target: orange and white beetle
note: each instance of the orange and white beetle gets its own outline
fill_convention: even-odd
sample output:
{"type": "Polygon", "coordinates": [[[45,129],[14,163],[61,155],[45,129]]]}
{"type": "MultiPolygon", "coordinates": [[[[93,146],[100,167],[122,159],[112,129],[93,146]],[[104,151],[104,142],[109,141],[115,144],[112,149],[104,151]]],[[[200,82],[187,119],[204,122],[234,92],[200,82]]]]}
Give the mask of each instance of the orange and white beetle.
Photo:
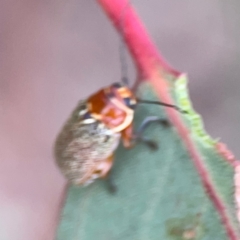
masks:
{"type": "Polygon", "coordinates": [[[76,108],[58,136],[55,145],[55,155],[57,163],[63,173],[70,183],[77,185],[86,185],[98,178],[106,178],[112,168],[114,157],[114,152],[122,139],[124,147],[129,148],[133,146],[138,141],[142,141],[152,148],[158,147],[154,142],[145,138],[142,133],[146,126],[151,122],[157,121],[164,124],[168,124],[166,120],[159,119],[158,117],[147,117],[142,124],[137,132],[133,134],[133,127],[134,109],[138,103],[149,103],[162,105],[174,108],[180,110],[176,106],[164,103],[137,99],[131,90],[122,84],[118,83],[114,83],[108,87],[102,89],[85,100],[79,102],[76,108]]]}

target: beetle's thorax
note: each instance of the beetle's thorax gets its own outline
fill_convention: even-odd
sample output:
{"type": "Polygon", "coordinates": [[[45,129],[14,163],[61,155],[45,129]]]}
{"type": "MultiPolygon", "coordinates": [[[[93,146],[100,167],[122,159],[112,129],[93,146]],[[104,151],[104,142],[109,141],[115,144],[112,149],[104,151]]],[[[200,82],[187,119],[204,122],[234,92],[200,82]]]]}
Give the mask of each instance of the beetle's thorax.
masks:
{"type": "Polygon", "coordinates": [[[87,101],[88,103],[88,108],[90,113],[92,117],[104,123],[110,129],[115,132],[120,132],[128,127],[132,123],[134,114],[134,107],[136,103],[135,97],[130,90],[126,87],[116,84],[110,86],[102,89],[93,95],[89,97],[87,101]]]}

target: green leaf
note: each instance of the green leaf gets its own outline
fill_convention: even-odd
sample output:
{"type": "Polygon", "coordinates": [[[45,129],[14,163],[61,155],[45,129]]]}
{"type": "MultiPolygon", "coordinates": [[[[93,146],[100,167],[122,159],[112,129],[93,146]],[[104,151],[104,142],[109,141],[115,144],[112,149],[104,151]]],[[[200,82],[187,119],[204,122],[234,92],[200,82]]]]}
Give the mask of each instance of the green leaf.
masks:
{"type": "MultiPolygon", "coordinates": [[[[113,178],[119,190],[113,195],[108,192],[104,181],[98,181],[87,187],[70,186],[68,190],[65,204],[57,232],[57,240],[157,240],[193,240],[224,240],[231,239],[227,233],[225,224],[223,224],[221,215],[212,201],[203,184],[200,176],[186,148],[183,140],[179,136],[174,126],[166,127],[157,124],[153,124],[146,129],[146,136],[157,141],[159,145],[158,151],[151,151],[145,145],[139,144],[133,149],[127,150],[120,146],[117,151],[113,171],[113,178]]],[[[216,151],[216,141],[212,140],[203,130],[200,117],[193,110],[189,102],[185,84],[187,79],[183,76],[176,82],[172,95],[178,105],[190,113],[182,116],[182,120],[191,132],[190,134],[200,155],[217,195],[223,204],[229,224],[237,236],[239,230],[237,223],[233,196],[234,188],[233,178],[235,169],[216,151]]],[[[143,105],[137,107],[134,123],[136,129],[146,116],[158,116],[166,119],[164,108],[154,105],[143,105]]],[[[145,82],[140,84],[137,95],[146,99],[157,100],[156,94],[150,84],[145,82]]]]}

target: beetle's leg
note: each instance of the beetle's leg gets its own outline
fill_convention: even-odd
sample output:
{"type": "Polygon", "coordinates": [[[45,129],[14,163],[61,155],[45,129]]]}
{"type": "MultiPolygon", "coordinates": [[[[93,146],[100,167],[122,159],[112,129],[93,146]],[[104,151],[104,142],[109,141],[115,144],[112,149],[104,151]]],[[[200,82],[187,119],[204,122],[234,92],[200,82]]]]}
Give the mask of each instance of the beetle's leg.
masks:
{"type": "Polygon", "coordinates": [[[126,148],[132,148],[136,145],[137,141],[140,141],[145,142],[147,141],[142,141],[143,139],[143,137],[137,134],[137,135],[133,133],[133,124],[130,125],[125,129],[121,132],[122,136],[123,146],[126,148]]]}
{"type": "Polygon", "coordinates": [[[107,177],[106,175],[106,180],[105,180],[106,182],[108,191],[113,194],[114,193],[117,191],[117,188],[115,183],[113,179],[113,174],[111,169],[108,173],[107,177]]]}
{"type": "Polygon", "coordinates": [[[131,148],[135,146],[137,142],[142,142],[152,149],[156,149],[157,147],[158,146],[154,142],[150,140],[145,137],[142,136],[142,131],[138,132],[135,134],[133,134],[133,128],[132,123],[130,126],[122,131],[122,138],[123,144],[125,148],[131,148]]]}
{"type": "Polygon", "coordinates": [[[98,178],[106,178],[108,174],[108,173],[112,167],[113,163],[113,155],[110,156],[106,159],[99,162],[94,171],[93,174],[97,174],[98,176],[98,178]]]}
{"type": "Polygon", "coordinates": [[[150,148],[154,150],[155,150],[158,148],[157,143],[150,139],[147,139],[149,138],[143,136],[143,133],[148,126],[152,123],[156,122],[166,127],[170,125],[168,121],[165,119],[160,118],[155,116],[148,116],[150,117],[146,117],[141,124],[136,133],[133,134],[133,126],[132,124],[128,127],[122,131],[122,138],[124,147],[128,148],[132,148],[137,142],[141,142],[145,144],[150,148]]]}
{"type": "Polygon", "coordinates": [[[132,148],[135,144],[135,142],[133,140],[133,124],[130,124],[128,127],[121,132],[123,144],[125,148],[132,148]]]}
{"type": "Polygon", "coordinates": [[[166,127],[167,127],[171,124],[165,119],[163,119],[156,116],[149,116],[145,118],[138,129],[136,133],[136,135],[142,135],[142,134],[147,127],[152,123],[156,122],[166,127]]]}
{"type": "Polygon", "coordinates": [[[144,143],[150,148],[153,150],[156,150],[158,148],[158,144],[154,141],[143,136],[143,134],[145,130],[151,123],[155,123],[155,122],[160,124],[166,127],[167,127],[171,124],[165,119],[163,119],[156,116],[149,116],[145,118],[138,129],[134,136],[136,140],[144,143]]]}
{"type": "Polygon", "coordinates": [[[166,127],[168,127],[170,125],[168,121],[165,119],[160,118],[156,116],[147,116],[143,121],[137,131],[134,135],[135,141],[139,141],[144,143],[150,148],[153,150],[157,150],[158,148],[158,144],[154,141],[143,136],[143,134],[145,130],[151,123],[155,123],[155,122],[160,124],[166,127]]]}
{"type": "Polygon", "coordinates": [[[135,142],[141,142],[148,146],[151,150],[157,150],[158,148],[158,144],[154,141],[146,137],[142,136],[136,136],[135,138],[135,142]]]}
{"type": "Polygon", "coordinates": [[[99,179],[100,177],[106,181],[109,192],[114,193],[116,191],[116,187],[113,181],[112,177],[111,170],[113,163],[113,154],[106,159],[100,162],[97,167],[94,173],[92,174],[97,174],[99,179]]]}

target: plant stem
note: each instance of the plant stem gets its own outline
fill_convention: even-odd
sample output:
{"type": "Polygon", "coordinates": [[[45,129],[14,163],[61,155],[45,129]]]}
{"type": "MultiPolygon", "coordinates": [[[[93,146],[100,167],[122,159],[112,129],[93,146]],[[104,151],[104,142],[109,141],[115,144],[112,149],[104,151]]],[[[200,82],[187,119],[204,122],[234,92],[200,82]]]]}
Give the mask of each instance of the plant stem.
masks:
{"type": "Polygon", "coordinates": [[[146,78],[151,77],[153,70],[159,72],[159,67],[161,67],[163,71],[166,71],[176,77],[180,75],[178,71],[169,66],[159,54],[156,48],[150,39],[149,36],[144,28],[135,12],[131,6],[128,0],[98,0],[98,1],[114,24],[116,28],[123,37],[137,67],[139,72],[146,78]],[[122,22],[122,17],[124,17],[124,26],[121,26],[122,22]]]}

